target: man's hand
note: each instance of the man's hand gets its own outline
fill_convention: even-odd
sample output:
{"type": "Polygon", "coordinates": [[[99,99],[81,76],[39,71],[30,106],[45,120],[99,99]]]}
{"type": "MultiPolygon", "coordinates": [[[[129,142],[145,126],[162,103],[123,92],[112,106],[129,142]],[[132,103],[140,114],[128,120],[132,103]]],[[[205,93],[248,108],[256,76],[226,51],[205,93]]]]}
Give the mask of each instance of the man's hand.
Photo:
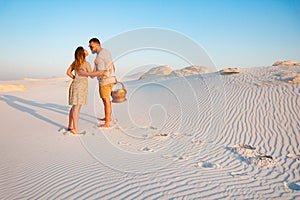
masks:
{"type": "Polygon", "coordinates": [[[78,74],[81,76],[88,76],[88,72],[84,69],[79,69],[78,74]]]}

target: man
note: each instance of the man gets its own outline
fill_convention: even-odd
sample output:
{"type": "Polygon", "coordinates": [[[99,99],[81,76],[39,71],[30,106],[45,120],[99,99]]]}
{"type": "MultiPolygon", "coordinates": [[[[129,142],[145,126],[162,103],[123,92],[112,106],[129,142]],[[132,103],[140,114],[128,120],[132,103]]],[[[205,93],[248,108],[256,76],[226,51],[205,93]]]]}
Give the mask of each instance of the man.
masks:
{"type": "Polygon", "coordinates": [[[100,119],[101,121],[105,121],[105,124],[104,124],[99,127],[103,127],[106,128],[110,126],[111,115],[112,111],[112,104],[110,100],[111,92],[112,92],[112,88],[116,82],[115,69],[111,54],[108,50],[101,47],[100,41],[96,38],[92,38],[89,42],[89,46],[92,53],[97,55],[94,62],[95,66],[93,72],[88,72],[82,71],[81,70],[80,75],[89,76],[93,77],[96,76],[98,77],[100,98],[102,99],[104,105],[104,109],[105,117],[100,119]]]}

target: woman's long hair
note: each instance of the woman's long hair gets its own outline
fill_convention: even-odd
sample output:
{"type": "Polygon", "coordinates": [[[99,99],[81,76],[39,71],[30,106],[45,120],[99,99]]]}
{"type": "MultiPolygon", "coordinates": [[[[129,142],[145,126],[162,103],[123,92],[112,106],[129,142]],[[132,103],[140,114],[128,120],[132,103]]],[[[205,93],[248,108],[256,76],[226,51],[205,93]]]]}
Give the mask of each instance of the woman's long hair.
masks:
{"type": "Polygon", "coordinates": [[[81,47],[78,47],[75,51],[75,61],[73,63],[73,68],[77,73],[85,60],[85,55],[84,48],[80,46],[81,47]]]}

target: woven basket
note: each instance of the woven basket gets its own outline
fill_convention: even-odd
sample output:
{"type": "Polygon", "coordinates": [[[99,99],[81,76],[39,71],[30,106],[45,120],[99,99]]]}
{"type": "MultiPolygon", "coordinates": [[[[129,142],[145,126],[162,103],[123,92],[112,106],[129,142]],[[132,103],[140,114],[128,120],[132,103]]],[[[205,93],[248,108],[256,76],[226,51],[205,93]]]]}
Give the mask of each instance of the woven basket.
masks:
{"type": "Polygon", "coordinates": [[[127,100],[126,97],[127,92],[125,88],[125,85],[121,82],[119,82],[115,85],[120,84],[123,86],[121,87],[123,88],[119,89],[112,90],[111,97],[112,95],[112,102],[117,103],[121,103],[126,101],[127,100]]]}

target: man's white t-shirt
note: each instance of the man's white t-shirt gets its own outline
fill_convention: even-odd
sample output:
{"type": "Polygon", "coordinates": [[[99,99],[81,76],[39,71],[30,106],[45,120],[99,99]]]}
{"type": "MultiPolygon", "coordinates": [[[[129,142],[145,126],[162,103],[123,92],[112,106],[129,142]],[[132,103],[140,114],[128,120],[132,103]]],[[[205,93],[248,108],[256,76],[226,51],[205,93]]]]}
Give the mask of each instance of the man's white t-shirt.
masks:
{"type": "Polygon", "coordinates": [[[116,80],[115,71],[111,54],[107,49],[102,48],[102,50],[98,53],[96,58],[95,59],[95,64],[97,71],[100,70],[104,70],[104,74],[103,75],[98,77],[100,87],[111,83],[115,83],[116,80]]]}

